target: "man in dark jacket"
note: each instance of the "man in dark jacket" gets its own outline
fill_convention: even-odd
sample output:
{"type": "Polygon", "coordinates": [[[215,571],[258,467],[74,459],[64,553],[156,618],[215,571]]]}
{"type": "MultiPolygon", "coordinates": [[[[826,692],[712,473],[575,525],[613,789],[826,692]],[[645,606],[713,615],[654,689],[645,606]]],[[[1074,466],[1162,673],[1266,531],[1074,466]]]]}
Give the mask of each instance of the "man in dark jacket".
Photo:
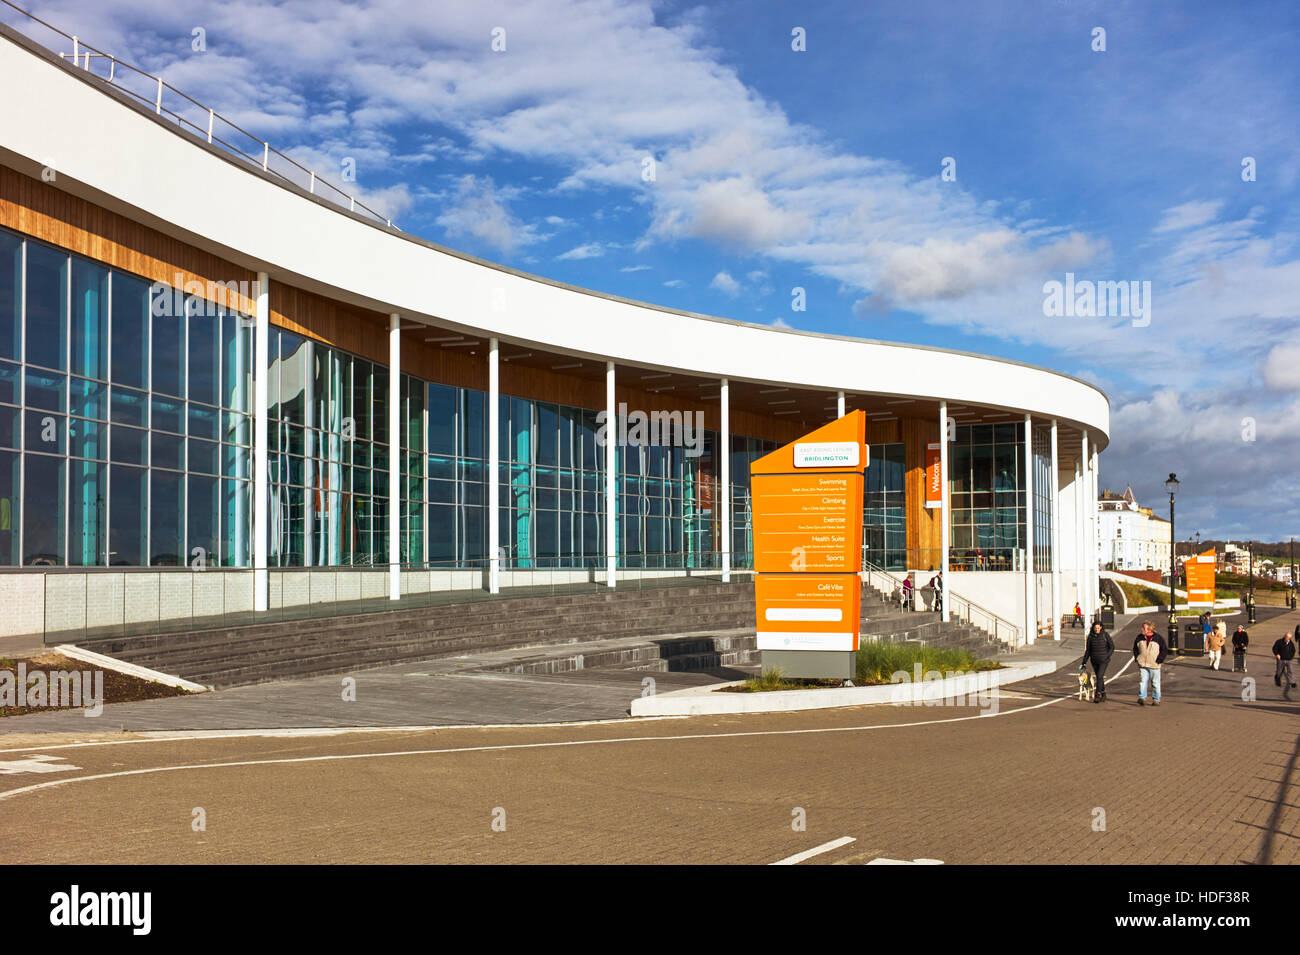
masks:
{"type": "Polygon", "coordinates": [[[1275,677],[1275,684],[1281,686],[1285,685],[1285,689],[1296,688],[1296,683],[1294,669],[1294,662],[1296,654],[1296,644],[1290,632],[1285,632],[1282,638],[1276,641],[1271,649],[1277,662],[1275,677]]]}
{"type": "Polygon", "coordinates": [[[1079,665],[1080,672],[1084,670],[1087,663],[1091,662],[1094,673],[1095,687],[1093,703],[1103,703],[1106,699],[1105,674],[1114,651],[1114,645],[1111,635],[1105,630],[1100,622],[1094,622],[1085,640],[1085,651],[1079,665]]]}
{"type": "Polygon", "coordinates": [[[1247,672],[1245,661],[1245,657],[1248,644],[1248,633],[1240,623],[1232,637],[1232,641],[1234,653],[1234,672],[1247,672]]]}
{"type": "Polygon", "coordinates": [[[1140,679],[1138,705],[1145,705],[1148,685],[1153,689],[1151,705],[1158,706],[1161,700],[1160,677],[1160,666],[1167,657],[1168,648],[1163,638],[1155,632],[1151,623],[1143,623],[1141,632],[1135,640],[1133,648],[1134,658],[1139,667],[1140,679]]]}

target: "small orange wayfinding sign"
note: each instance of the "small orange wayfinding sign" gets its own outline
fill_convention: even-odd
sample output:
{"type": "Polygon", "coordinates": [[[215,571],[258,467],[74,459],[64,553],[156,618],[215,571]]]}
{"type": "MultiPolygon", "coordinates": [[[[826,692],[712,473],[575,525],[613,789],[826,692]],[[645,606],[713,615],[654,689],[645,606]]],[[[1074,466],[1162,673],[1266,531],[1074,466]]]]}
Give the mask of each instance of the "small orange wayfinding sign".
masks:
{"type": "Polygon", "coordinates": [[[863,471],[868,463],[864,413],[857,410],[753,462],[751,466],[751,502],[756,585],[756,625],[759,650],[856,651],[860,632],[860,579],[858,575],[862,537],[863,471]]]}
{"type": "Polygon", "coordinates": [[[1184,567],[1189,607],[1198,606],[1213,607],[1215,602],[1215,587],[1216,581],[1214,548],[1211,548],[1185,561],[1184,567]]]}

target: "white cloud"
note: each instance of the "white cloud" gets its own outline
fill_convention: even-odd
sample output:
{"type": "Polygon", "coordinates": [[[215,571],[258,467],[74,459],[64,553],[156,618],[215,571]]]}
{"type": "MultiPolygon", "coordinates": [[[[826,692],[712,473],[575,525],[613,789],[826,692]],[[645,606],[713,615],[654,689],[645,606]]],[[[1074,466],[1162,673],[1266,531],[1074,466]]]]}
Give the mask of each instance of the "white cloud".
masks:
{"type": "Polygon", "coordinates": [[[723,293],[730,297],[736,297],[740,291],[740,284],[725,271],[720,271],[715,276],[711,282],[710,287],[723,293]]]}
{"type": "Polygon", "coordinates": [[[644,265],[636,265],[634,266],[627,266],[620,268],[620,272],[627,273],[631,273],[649,270],[652,266],[644,265]]]}
{"type": "Polygon", "coordinates": [[[452,206],[435,220],[454,238],[469,236],[507,253],[538,238],[533,228],[520,222],[511,215],[491,178],[466,175],[458,180],[452,206]]]}
{"type": "Polygon", "coordinates": [[[682,279],[673,279],[663,282],[664,286],[672,288],[680,288],[685,286],[686,284],[682,279]]]}
{"type": "Polygon", "coordinates": [[[581,260],[599,257],[604,254],[604,248],[599,242],[591,242],[573,248],[557,257],[560,260],[581,260]]]}
{"type": "Polygon", "coordinates": [[[1260,370],[1261,379],[1266,387],[1281,391],[1300,391],[1300,343],[1292,342],[1275,345],[1269,352],[1262,364],[1260,370]]]}
{"type": "Polygon", "coordinates": [[[1208,200],[1206,201],[1191,201],[1165,210],[1161,220],[1153,230],[1157,233],[1182,230],[1203,225],[1216,219],[1223,205],[1223,200],[1208,200]]]}

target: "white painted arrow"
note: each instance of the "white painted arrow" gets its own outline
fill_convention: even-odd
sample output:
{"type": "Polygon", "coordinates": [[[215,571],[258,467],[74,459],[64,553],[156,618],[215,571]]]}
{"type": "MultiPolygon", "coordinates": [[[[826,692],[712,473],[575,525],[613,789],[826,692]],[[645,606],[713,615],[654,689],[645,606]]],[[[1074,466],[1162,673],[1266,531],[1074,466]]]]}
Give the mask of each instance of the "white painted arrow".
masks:
{"type": "Polygon", "coordinates": [[[81,767],[69,764],[54,765],[52,761],[64,759],[60,757],[39,754],[21,759],[6,761],[0,761],[0,775],[28,773],[48,773],[81,769],[81,767]]]}

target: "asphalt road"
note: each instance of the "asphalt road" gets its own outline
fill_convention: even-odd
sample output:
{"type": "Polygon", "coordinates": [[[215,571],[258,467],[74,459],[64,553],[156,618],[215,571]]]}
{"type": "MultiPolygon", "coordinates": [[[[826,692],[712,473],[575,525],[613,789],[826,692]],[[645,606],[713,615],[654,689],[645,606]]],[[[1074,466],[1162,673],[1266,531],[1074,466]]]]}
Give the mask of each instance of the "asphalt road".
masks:
{"type": "Polygon", "coordinates": [[[1136,675],[1132,667],[1111,684],[1111,702],[1098,706],[1074,700],[1075,676],[1068,670],[1009,688],[995,708],[875,706],[800,713],[521,727],[338,731],[307,735],[37,737],[0,743],[0,823],[6,860],[12,863],[770,863],[809,853],[803,865],[927,859],[951,863],[1294,863],[1300,860],[1300,702],[1284,700],[1268,672],[1256,672],[1258,700],[1244,702],[1242,677],[1195,660],[1166,665],[1164,706],[1136,707],[1136,675]]]}

